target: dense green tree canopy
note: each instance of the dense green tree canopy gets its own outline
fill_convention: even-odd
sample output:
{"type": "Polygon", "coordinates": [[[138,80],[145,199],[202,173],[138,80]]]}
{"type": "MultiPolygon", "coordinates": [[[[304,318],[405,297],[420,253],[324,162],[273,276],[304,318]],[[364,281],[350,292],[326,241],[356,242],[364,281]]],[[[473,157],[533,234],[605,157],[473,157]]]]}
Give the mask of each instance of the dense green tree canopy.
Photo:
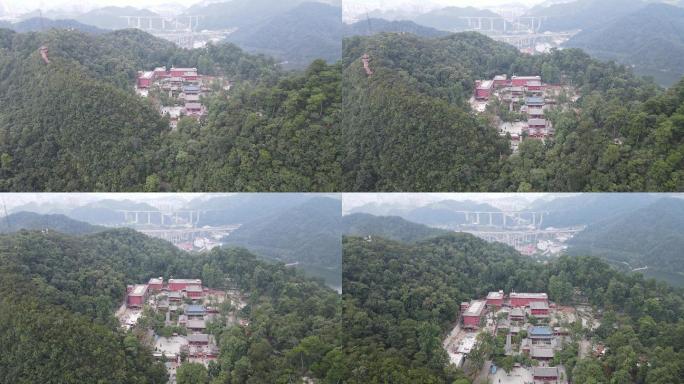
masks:
{"type": "Polygon", "coordinates": [[[339,189],[339,155],[340,67],[315,60],[306,70],[295,73],[284,72],[272,59],[247,54],[232,44],[209,45],[203,49],[184,50],[139,31],[123,30],[95,36],[64,30],[20,34],[0,29],[0,101],[4,107],[0,114],[0,190],[104,191],[224,190],[257,191],[327,191],[339,189]],[[134,95],[133,86],[138,71],[164,66],[196,66],[201,74],[226,77],[233,85],[230,91],[220,91],[205,101],[210,113],[199,123],[188,120],[180,121],[178,130],[172,131],[153,103],[134,95]],[[41,60],[37,48],[44,45],[49,48],[50,65],[41,60]]]}
{"type": "Polygon", "coordinates": [[[601,360],[590,358],[578,360],[576,350],[569,355],[575,358],[563,360],[574,382],[603,382],[642,383],[664,377],[664,382],[681,383],[684,371],[683,359],[684,353],[684,292],[652,280],[646,280],[639,274],[623,274],[596,258],[565,256],[546,265],[540,264],[503,245],[487,243],[470,235],[456,234],[426,240],[415,244],[400,243],[373,236],[372,242],[362,238],[348,237],[343,240],[344,257],[343,292],[343,341],[347,365],[351,367],[344,377],[347,383],[415,382],[451,383],[463,375],[449,366],[441,341],[457,317],[460,301],[484,296],[492,290],[548,292],[551,300],[564,304],[571,304],[577,299],[576,291],[604,314],[600,327],[590,336],[608,345],[607,357],[601,360]],[[630,365],[624,354],[632,354],[651,364],[630,365]]]}
{"type": "Polygon", "coordinates": [[[126,383],[166,383],[166,373],[163,365],[154,362],[149,348],[140,342],[136,332],[123,332],[113,314],[126,292],[126,285],[146,281],[153,276],[200,277],[208,287],[220,289],[237,288],[248,295],[247,307],[240,312],[250,323],[246,327],[214,325],[210,328],[220,347],[219,361],[207,372],[210,382],[221,383],[284,382],[308,375],[334,384],[339,379],[339,319],[340,313],[339,296],[320,282],[307,279],[298,271],[278,265],[257,261],[256,256],[243,249],[224,249],[201,255],[185,254],[166,242],[152,239],[130,230],[116,230],[78,237],[72,237],[53,232],[47,233],[23,231],[0,237],[0,315],[2,322],[0,326],[0,381],[22,383],[36,382],[51,383],[101,382],[126,383]]]}
{"type": "Polygon", "coordinates": [[[637,78],[627,68],[611,63],[599,63],[578,49],[570,49],[532,56],[520,54],[513,47],[474,33],[464,33],[429,39],[407,34],[380,34],[369,37],[353,37],[345,41],[343,60],[344,67],[342,140],[345,146],[342,166],[346,190],[417,191],[474,191],[670,191],[682,189],[683,147],[680,118],[684,97],[684,81],[664,93],[652,82],[637,78]],[[542,75],[545,82],[570,84],[578,90],[581,96],[570,109],[547,114],[556,129],[556,138],[546,143],[527,141],[522,144],[519,153],[511,154],[506,138],[500,136],[488,120],[474,114],[467,102],[473,91],[475,80],[490,78],[500,73],[523,75],[542,75]],[[370,56],[371,77],[365,73],[361,58],[365,53],[370,56]]]}

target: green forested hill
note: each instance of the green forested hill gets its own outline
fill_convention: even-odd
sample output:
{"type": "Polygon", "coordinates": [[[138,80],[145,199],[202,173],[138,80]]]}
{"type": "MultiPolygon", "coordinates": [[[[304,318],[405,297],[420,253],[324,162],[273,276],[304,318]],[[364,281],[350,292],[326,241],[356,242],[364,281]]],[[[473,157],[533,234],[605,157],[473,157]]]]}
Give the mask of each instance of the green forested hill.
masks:
{"type": "Polygon", "coordinates": [[[265,22],[272,18],[284,13],[303,3],[311,0],[231,0],[233,1],[213,2],[205,4],[197,3],[184,12],[183,15],[200,15],[203,17],[202,24],[202,28],[218,30],[236,27],[241,28],[249,27],[257,24],[265,22]]]}
{"type": "Polygon", "coordinates": [[[20,33],[27,32],[36,32],[55,28],[56,29],[75,29],[86,33],[95,34],[101,34],[108,31],[91,25],[84,24],[72,19],[53,19],[37,17],[33,17],[13,24],[8,24],[0,27],[8,28],[20,33]]]}
{"type": "Polygon", "coordinates": [[[344,24],[343,33],[345,37],[371,35],[384,32],[409,33],[425,37],[439,37],[447,35],[449,33],[436,29],[420,25],[412,21],[404,20],[393,20],[391,21],[380,18],[368,18],[368,19],[356,22],[352,24],[344,24]]]}
{"type": "Polygon", "coordinates": [[[284,73],[271,59],[247,54],[232,44],[211,45],[204,49],[182,50],[140,31],[122,30],[94,37],[73,31],[55,30],[40,34],[20,34],[0,29],[0,100],[4,106],[0,114],[0,190],[92,191],[97,190],[143,190],[326,191],[339,189],[339,151],[340,68],[317,60],[301,73],[284,73]],[[199,125],[189,120],[172,132],[153,106],[133,93],[132,88],[137,71],[161,65],[194,66],[203,74],[223,75],[235,83],[231,91],[208,100],[209,114],[199,125]],[[43,43],[49,47],[50,65],[43,63],[37,50],[43,43]]]}
{"type": "MultiPolygon", "coordinates": [[[[428,204],[424,206],[415,208],[401,215],[408,220],[414,222],[435,227],[452,227],[459,224],[466,224],[467,221],[462,211],[487,212],[499,212],[500,210],[487,203],[480,203],[473,201],[462,201],[447,200],[428,204]]],[[[501,219],[494,218],[491,223],[495,225],[502,224],[501,219]]]]}
{"type": "Polygon", "coordinates": [[[158,17],[159,15],[146,9],[142,9],[128,6],[123,7],[111,6],[105,6],[107,7],[97,8],[77,16],[77,20],[82,23],[95,26],[100,28],[111,29],[121,29],[127,27],[127,20],[121,16],[129,16],[133,15],[140,16],[145,16],[158,17]]]}
{"type": "Polygon", "coordinates": [[[345,149],[343,167],[345,190],[422,191],[475,191],[670,191],[683,189],[684,149],[680,110],[684,100],[684,81],[663,94],[655,85],[634,76],[630,70],[612,63],[599,63],[580,50],[570,49],[534,56],[521,55],[512,47],[475,33],[463,33],[435,39],[427,39],[405,34],[385,34],[347,39],[344,52],[343,115],[342,132],[345,149]],[[475,79],[490,78],[498,73],[517,74],[541,74],[545,82],[556,83],[562,79],[578,88],[582,96],[575,105],[577,109],[548,115],[556,130],[556,139],[546,145],[532,140],[522,144],[518,154],[511,155],[507,142],[489,122],[474,115],[466,101],[471,96],[475,79]],[[368,53],[373,76],[366,76],[360,57],[368,53]]]}
{"type": "Polygon", "coordinates": [[[561,2],[549,6],[539,5],[531,9],[528,13],[529,16],[546,17],[542,24],[542,29],[552,31],[565,31],[591,28],[603,24],[609,23],[643,7],[647,3],[642,0],[571,0],[573,1],[561,2]]]}
{"type": "Polygon", "coordinates": [[[5,107],[0,114],[0,146],[3,158],[2,171],[2,188],[27,191],[42,190],[70,191],[75,190],[119,190],[142,189],[146,178],[151,172],[151,151],[160,146],[160,137],[166,128],[153,107],[111,84],[83,76],[84,68],[55,56],[49,66],[44,65],[37,52],[26,59],[10,59],[5,64],[2,72],[8,76],[0,78],[0,100],[5,107]]]}
{"type": "Polygon", "coordinates": [[[55,233],[23,232],[0,236],[0,317],[2,321],[0,325],[0,382],[78,383],[87,382],[129,383],[165,383],[167,378],[163,366],[153,362],[151,351],[139,343],[135,333],[124,333],[112,315],[122,299],[127,285],[161,275],[199,277],[211,288],[225,288],[228,280],[250,296],[246,313],[250,321],[249,327],[232,328],[218,327],[213,331],[221,349],[221,356],[209,373],[214,383],[281,382],[301,376],[315,377],[331,384],[338,380],[339,351],[336,347],[339,335],[339,296],[321,284],[304,278],[294,270],[257,261],[255,256],[243,249],[217,250],[201,256],[185,254],[166,242],[154,240],[130,230],[117,230],[80,237],[71,237],[55,233]]]}
{"type": "Polygon", "coordinates": [[[285,263],[297,263],[296,268],[307,271],[312,275],[323,276],[327,283],[335,287],[341,287],[341,233],[340,229],[341,211],[341,202],[338,198],[316,197],[292,208],[268,216],[256,217],[246,222],[222,241],[229,246],[237,245],[246,247],[251,251],[268,259],[275,260],[285,263]]]}
{"type": "Polygon", "coordinates": [[[315,2],[305,2],[293,8],[268,20],[243,27],[228,36],[227,40],[233,42],[248,51],[264,53],[288,61],[284,66],[291,68],[300,68],[305,67],[314,60],[323,59],[330,63],[338,61],[341,57],[342,43],[342,7],[315,2]]]}
{"type": "Polygon", "coordinates": [[[322,192],[340,190],[340,142],[339,125],[341,110],[340,84],[341,80],[339,65],[329,65],[320,60],[313,62],[306,71],[282,78],[273,87],[263,84],[256,87],[247,86],[235,90],[232,97],[211,99],[206,124],[201,127],[192,124],[172,132],[157,160],[161,163],[161,180],[169,183],[171,189],[205,191],[313,191],[322,192]]]}
{"type": "Polygon", "coordinates": [[[651,4],[645,7],[609,23],[602,24],[584,30],[567,42],[564,46],[581,48],[597,58],[605,60],[615,60],[628,66],[632,66],[637,74],[653,76],[660,84],[671,86],[680,80],[684,74],[684,8],[662,4],[651,4]]]}
{"type": "Polygon", "coordinates": [[[661,277],[677,285],[684,286],[684,258],[681,253],[684,248],[684,240],[681,235],[684,231],[684,201],[677,199],[661,199],[647,206],[605,221],[600,221],[588,226],[586,230],[580,233],[570,241],[570,251],[574,254],[590,254],[602,257],[619,267],[624,267],[628,270],[647,267],[639,271],[645,275],[661,277]]]}
{"type": "Polygon", "coordinates": [[[384,190],[390,191],[467,190],[485,190],[497,176],[500,157],[509,152],[508,143],[492,128],[469,112],[466,89],[472,87],[473,79],[486,69],[476,63],[485,63],[497,56],[512,57],[516,53],[512,47],[495,43],[479,34],[465,34],[430,40],[402,34],[382,34],[371,37],[352,37],[345,41],[343,89],[343,135],[345,155],[343,166],[345,189],[361,191],[384,190]],[[366,53],[370,54],[373,73],[369,78],[364,71],[360,58],[366,53]]]}
{"type": "Polygon", "coordinates": [[[497,14],[489,10],[485,10],[472,7],[446,7],[437,9],[415,16],[412,20],[419,24],[440,30],[453,32],[465,30],[469,28],[467,21],[459,18],[462,17],[499,17],[497,14]]]}
{"type": "Polygon", "coordinates": [[[0,233],[15,232],[22,229],[39,231],[44,230],[55,231],[67,234],[77,235],[82,234],[87,234],[105,230],[105,228],[78,221],[61,214],[43,215],[31,212],[21,212],[13,213],[0,219],[0,233]]]}
{"type": "Polygon", "coordinates": [[[656,202],[661,196],[657,194],[625,193],[592,193],[590,194],[581,194],[558,198],[547,201],[536,201],[526,209],[532,211],[545,212],[542,223],[546,227],[567,227],[583,225],[596,225],[601,222],[609,222],[622,215],[636,211],[656,202]]]}
{"type": "Polygon", "coordinates": [[[502,245],[490,244],[469,235],[458,234],[441,237],[409,245],[379,238],[369,242],[361,238],[346,237],[343,241],[344,256],[343,293],[343,342],[348,366],[356,367],[345,374],[345,383],[470,383],[463,373],[449,365],[440,341],[456,319],[461,301],[484,296],[491,290],[548,291],[551,300],[568,304],[572,299],[573,288],[580,290],[592,304],[605,311],[602,323],[592,336],[604,342],[610,351],[603,363],[591,357],[580,360],[573,356],[563,362],[567,369],[568,378],[584,382],[607,383],[618,380],[623,383],[681,383],[684,357],[684,293],[636,274],[628,275],[617,272],[597,258],[565,257],[546,265],[539,264],[502,245]],[[636,366],[637,356],[652,363],[636,366]]]}
{"type": "Polygon", "coordinates": [[[430,227],[408,221],[400,217],[392,216],[387,216],[381,217],[363,213],[356,213],[343,216],[342,221],[342,233],[347,236],[364,237],[379,237],[397,241],[407,242],[407,243],[420,241],[449,233],[448,231],[430,227]]]}

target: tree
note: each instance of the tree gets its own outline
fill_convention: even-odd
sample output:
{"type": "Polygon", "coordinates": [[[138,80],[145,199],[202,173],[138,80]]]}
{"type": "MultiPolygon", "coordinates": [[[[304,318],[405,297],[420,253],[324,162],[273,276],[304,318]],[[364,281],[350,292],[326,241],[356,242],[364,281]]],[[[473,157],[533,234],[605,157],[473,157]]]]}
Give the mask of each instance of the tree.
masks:
{"type": "Polygon", "coordinates": [[[569,304],[572,298],[573,293],[573,289],[572,285],[568,282],[564,280],[559,276],[552,276],[549,280],[548,290],[550,295],[553,300],[558,302],[561,304],[569,304]]]}
{"type": "Polygon", "coordinates": [[[155,174],[147,176],[145,183],[144,190],[146,192],[156,192],[160,190],[160,177],[155,174]]]}
{"type": "Polygon", "coordinates": [[[505,356],[501,361],[501,366],[507,374],[510,374],[513,368],[514,360],[512,356],[505,356]]]}
{"type": "Polygon", "coordinates": [[[203,364],[197,363],[183,363],[178,367],[176,375],[178,384],[206,384],[208,381],[208,374],[207,370],[203,364]]]}
{"type": "Polygon", "coordinates": [[[586,358],[578,361],[573,371],[573,382],[592,384],[608,384],[601,366],[597,360],[590,358],[586,358]]]}

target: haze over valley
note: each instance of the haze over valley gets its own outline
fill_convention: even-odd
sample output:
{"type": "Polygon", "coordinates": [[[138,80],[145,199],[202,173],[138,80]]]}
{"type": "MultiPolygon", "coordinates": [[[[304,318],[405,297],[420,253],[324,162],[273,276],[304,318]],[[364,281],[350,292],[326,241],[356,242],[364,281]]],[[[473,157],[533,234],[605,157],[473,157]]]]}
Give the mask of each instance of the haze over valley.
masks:
{"type": "Polygon", "coordinates": [[[2,199],[14,203],[6,208],[8,215],[3,218],[0,232],[13,232],[20,229],[49,230],[72,234],[101,232],[109,228],[131,228],[148,236],[168,241],[181,250],[198,253],[208,252],[217,247],[245,247],[265,260],[282,263],[289,267],[304,270],[308,275],[323,279],[331,286],[339,290],[341,261],[339,226],[341,202],[337,196],[317,195],[202,194],[166,195],[128,194],[97,198],[92,195],[80,194],[63,199],[58,196],[53,200],[47,195],[37,195],[37,201],[23,195],[16,202],[10,194],[2,199]]]}
{"type": "MultiPolygon", "coordinates": [[[[356,202],[354,196],[345,197],[345,213],[344,220],[346,233],[373,235],[372,227],[364,224],[385,218],[392,221],[398,232],[436,234],[451,232],[468,233],[487,241],[507,244],[522,254],[541,261],[547,261],[563,255],[591,255],[603,258],[619,270],[641,273],[645,276],[661,279],[677,286],[684,286],[684,269],[680,252],[681,233],[684,229],[680,214],[684,208],[684,199],[677,195],[622,194],[584,194],[564,195],[544,194],[533,196],[472,194],[464,196],[442,194],[433,196],[401,194],[389,195],[378,202],[364,202],[363,194],[356,202]],[[427,229],[418,229],[423,224],[427,229]]],[[[392,234],[382,233],[384,237],[395,238],[392,234]]]]}

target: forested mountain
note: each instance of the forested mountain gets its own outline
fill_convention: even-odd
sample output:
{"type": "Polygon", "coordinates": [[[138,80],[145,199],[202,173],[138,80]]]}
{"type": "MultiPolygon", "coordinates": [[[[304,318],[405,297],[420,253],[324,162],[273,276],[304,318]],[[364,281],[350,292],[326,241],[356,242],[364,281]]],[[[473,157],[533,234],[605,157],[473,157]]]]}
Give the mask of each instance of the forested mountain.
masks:
{"type": "MultiPolygon", "coordinates": [[[[469,200],[445,200],[417,206],[413,203],[403,207],[392,203],[370,203],[349,210],[353,213],[366,213],[378,216],[399,216],[407,220],[412,222],[435,227],[443,227],[465,223],[465,218],[464,211],[478,212],[499,212],[500,210],[487,203],[482,203],[469,200]]],[[[494,220],[493,224],[497,224],[494,220]]]]}
{"type": "MultiPolygon", "coordinates": [[[[453,32],[462,31],[468,29],[468,21],[459,18],[464,17],[501,17],[493,12],[488,10],[484,10],[472,7],[466,7],[462,8],[456,7],[447,7],[438,9],[418,15],[411,20],[422,25],[440,30],[453,32]]],[[[488,21],[482,21],[486,23],[488,21]]]]}
{"type": "Polygon", "coordinates": [[[223,240],[227,246],[237,245],[242,246],[265,258],[291,264],[296,264],[295,267],[316,276],[323,276],[327,283],[335,287],[341,287],[341,233],[340,229],[341,213],[341,201],[334,198],[319,197],[310,199],[302,204],[265,217],[252,218],[223,240]]]}
{"type": "Polygon", "coordinates": [[[232,44],[210,45],[204,49],[180,50],[172,44],[139,31],[127,30],[92,36],[72,31],[55,30],[40,34],[20,34],[0,30],[0,100],[4,107],[0,114],[0,152],[2,156],[0,190],[33,190],[82,191],[105,190],[189,190],[330,191],[339,187],[339,149],[340,67],[315,61],[302,73],[284,74],[271,58],[246,54],[232,44]],[[172,133],[153,105],[133,93],[132,86],[138,70],[153,68],[160,65],[193,66],[206,75],[223,75],[235,83],[229,96],[222,94],[208,100],[209,115],[199,124],[184,122],[172,133]],[[50,64],[43,63],[37,50],[42,44],[49,47],[50,64]]]}
{"type": "Polygon", "coordinates": [[[98,225],[121,225],[125,224],[125,217],[122,211],[156,211],[158,209],[146,203],[141,203],[129,200],[103,200],[76,207],[68,211],[67,215],[74,219],[98,225]]]}
{"type": "MultiPolygon", "coordinates": [[[[327,197],[323,195],[293,194],[229,194],[212,197],[202,196],[177,207],[177,211],[199,211],[192,217],[199,218],[196,227],[238,225],[241,227],[220,241],[227,247],[241,246],[246,248],[263,259],[288,264],[313,276],[324,279],[330,286],[341,287],[341,260],[340,239],[341,201],[337,198],[327,197]]],[[[26,213],[37,222],[31,226],[21,226],[20,228],[41,230],[47,227],[63,232],[66,225],[56,226],[46,226],[52,217],[63,218],[75,223],[85,222],[99,225],[119,227],[132,226],[133,213],[126,218],[124,211],[141,211],[138,215],[141,226],[133,226],[138,230],[149,222],[146,212],[150,212],[149,223],[155,226],[161,226],[161,210],[147,203],[128,200],[100,200],[73,207],[53,207],[66,215],[55,215],[43,216],[26,213]]],[[[11,228],[19,227],[11,214],[8,219],[11,228]]],[[[164,220],[167,227],[174,219],[167,212],[164,220]]],[[[0,222],[1,233],[7,226],[3,218],[0,222]]],[[[30,209],[30,204],[19,208],[30,209]]],[[[41,210],[39,206],[33,206],[34,209],[41,210]]]]}
{"type": "Polygon", "coordinates": [[[261,24],[296,7],[301,4],[311,0],[232,0],[207,4],[198,4],[191,7],[181,15],[199,15],[203,16],[202,25],[204,29],[216,30],[234,28],[243,28],[261,24]]]}
{"type": "Polygon", "coordinates": [[[143,281],[155,276],[198,276],[210,288],[225,289],[229,283],[250,295],[244,312],[250,321],[247,327],[216,327],[212,330],[222,352],[216,364],[212,364],[209,374],[212,383],[285,382],[306,376],[331,384],[339,380],[341,359],[338,345],[340,308],[338,294],[318,283],[304,278],[294,270],[257,261],[255,256],[243,249],[216,249],[202,256],[185,254],[166,242],[154,240],[130,230],[117,230],[79,237],[71,237],[55,233],[23,232],[0,236],[0,319],[0,382],[79,383],[86,382],[131,383],[165,383],[167,379],[163,364],[154,362],[150,349],[138,341],[138,333],[122,331],[113,315],[124,296],[126,285],[143,281]]]}
{"type": "Polygon", "coordinates": [[[681,190],[684,146],[679,108],[684,102],[684,80],[663,94],[655,85],[634,76],[630,70],[612,63],[600,63],[578,50],[568,49],[544,55],[528,56],[518,53],[512,46],[495,42],[480,34],[463,33],[436,39],[427,39],[405,34],[386,34],[348,39],[344,47],[343,121],[342,130],[345,153],[342,165],[346,190],[421,191],[477,191],[637,191],[641,190],[666,191],[681,190]],[[576,87],[582,96],[576,103],[576,109],[548,115],[555,128],[555,139],[547,144],[532,140],[522,143],[519,153],[511,155],[508,143],[489,122],[475,115],[467,103],[477,79],[490,78],[499,73],[516,74],[541,74],[545,82],[556,83],[562,79],[576,87]],[[373,74],[369,77],[364,70],[361,57],[368,53],[373,74]]]}
{"type": "Polygon", "coordinates": [[[262,193],[241,193],[207,197],[200,197],[192,200],[185,205],[183,209],[198,210],[204,210],[200,217],[199,226],[209,225],[213,226],[231,224],[237,224],[260,220],[270,216],[281,214],[308,201],[312,197],[299,193],[266,194],[262,193]]]}
{"type": "Polygon", "coordinates": [[[97,8],[82,14],[76,16],[76,20],[82,23],[105,29],[123,29],[128,27],[127,20],[124,16],[142,16],[159,17],[159,15],[147,9],[141,9],[128,6],[124,7],[108,6],[107,7],[97,8]]]}
{"type": "Polygon", "coordinates": [[[642,0],[575,0],[547,6],[539,5],[531,9],[527,14],[530,16],[546,17],[541,26],[543,30],[554,31],[582,30],[607,24],[633,12],[643,7],[647,3],[642,0]]]}
{"type": "MultiPolygon", "coordinates": [[[[463,211],[482,212],[499,212],[500,210],[486,203],[479,203],[471,201],[464,201],[446,200],[439,202],[429,204],[421,207],[415,208],[405,214],[404,217],[410,221],[431,226],[450,226],[467,223],[463,211]]],[[[497,224],[495,220],[492,224],[497,224]]]]}
{"type": "Polygon", "coordinates": [[[684,8],[662,4],[651,4],[645,7],[609,23],[603,23],[585,29],[566,43],[563,46],[581,48],[594,57],[604,60],[613,60],[632,67],[637,74],[652,76],[662,85],[671,86],[681,79],[684,74],[684,8]]]}
{"type": "Polygon", "coordinates": [[[143,142],[148,149],[159,145],[159,137],[164,130],[163,123],[154,108],[109,82],[99,80],[90,70],[104,70],[99,76],[111,76],[120,82],[136,72],[126,72],[126,59],[116,62],[107,57],[90,54],[84,43],[94,44],[96,38],[72,32],[54,30],[43,34],[13,34],[1,30],[4,54],[0,60],[0,99],[4,107],[0,114],[2,165],[2,189],[31,190],[123,190],[143,186],[146,176],[149,158],[140,149],[143,142]],[[36,48],[47,42],[51,50],[49,67],[40,58],[36,48]],[[86,63],[77,61],[86,59],[98,62],[102,67],[93,68],[93,62],[86,63]]]}
{"type": "Polygon", "coordinates": [[[20,33],[29,32],[38,32],[51,29],[74,29],[85,33],[96,34],[101,34],[107,32],[106,30],[93,26],[81,23],[75,20],[69,19],[59,19],[55,20],[46,18],[35,17],[35,18],[26,19],[13,24],[8,24],[4,26],[0,25],[0,27],[8,28],[20,33]]]}
{"type": "Polygon", "coordinates": [[[218,98],[210,104],[206,125],[183,127],[172,133],[166,147],[159,157],[162,164],[161,181],[169,180],[171,188],[179,190],[214,191],[309,191],[326,192],[340,189],[340,161],[341,151],[339,125],[341,110],[341,97],[340,93],[341,71],[339,65],[328,65],[321,61],[314,61],[305,72],[284,77],[274,85],[246,86],[237,90],[229,99],[218,98]]]}
{"type": "Polygon", "coordinates": [[[365,191],[382,190],[386,191],[478,190],[486,188],[487,181],[497,177],[499,157],[508,152],[508,143],[482,121],[478,121],[466,105],[467,91],[481,66],[475,63],[487,62],[497,56],[511,57],[515,55],[514,47],[495,43],[482,35],[471,33],[430,40],[403,34],[382,34],[369,37],[355,37],[347,39],[344,46],[343,119],[342,127],[345,156],[342,164],[346,190],[365,191]],[[370,56],[373,75],[369,77],[364,71],[360,58],[366,53],[370,56]]]}
{"type": "Polygon", "coordinates": [[[507,291],[548,292],[551,300],[564,304],[571,303],[573,287],[584,294],[593,305],[604,310],[601,325],[591,334],[608,346],[606,356],[601,362],[592,357],[579,359],[574,355],[563,361],[568,378],[587,383],[610,383],[618,379],[622,383],[681,383],[684,357],[684,293],[636,274],[627,275],[614,270],[597,258],[566,256],[544,266],[521,256],[511,248],[501,245],[489,244],[470,235],[456,234],[428,240],[414,244],[405,244],[375,237],[370,243],[362,238],[346,237],[343,241],[344,268],[343,279],[343,340],[346,365],[355,368],[346,370],[344,381],[348,383],[469,383],[462,372],[449,365],[441,340],[456,319],[461,301],[486,296],[487,292],[500,289],[507,291]],[[635,364],[646,360],[650,364],[635,364]]]}
{"type": "Polygon", "coordinates": [[[632,213],[657,201],[661,197],[656,194],[642,194],[632,193],[628,194],[614,193],[586,193],[565,197],[561,197],[548,201],[540,201],[532,203],[526,210],[544,212],[543,227],[565,227],[583,225],[592,225],[602,222],[607,222],[627,213],[632,213]]]}
{"type": "Polygon", "coordinates": [[[590,225],[570,241],[570,254],[589,254],[606,259],[619,268],[624,268],[628,270],[646,268],[639,271],[648,276],[661,278],[679,286],[684,286],[684,259],[681,254],[684,247],[684,200],[671,198],[663,198],[649,205],[629,213],[625,213],[609,220],[602,220],[590,225]]]}
{"type": "Polygon", "coordinates": [[[379,33],[385,32],[408,33],[425,37],[439,37],[447,35],[449,33],[440,30],[420,25],[412,21],[404,20],[396,21],[398,20],[390,21],[379,18],[370,18],[365,20],[359,21],[352,24],[344,24],[343,34],[345,37],[373,35],[379,33]]]}
{"type": "Polygon", "coordinates": [[[420,241],[449,233],[448,231],[429,227],[421,224],[417,224],[396,216],[378,216],[362,213],[355,213],[342,217],[342,234],[347,236],[364,237],[379,237],[408,243],[420,241]]]}
{"type": "Polygon", "coordinates": [[[304,2],[285,12],[265,21],[242,27],[227,37],[227,40],[236,44],[247,51],[267,54],[286,61],[285,67],[304,68],[314,60],[323,59],[330,63],[338,61],[341,57],[342,45],[342,10],[340,6],[334,6],[317,2],[304,2]]]}
{"type": "Polygon", "coordinates": [[[64,215],[55,214],[53,215],[42,215],[37,213],[21,211],[1,218],[0,233],[16,232],[22,229],[40,231],[44,230],[61,232],[62,233],[76,235],[93,233],[103,231],[105,228],[72,219],[64,215]]]}

